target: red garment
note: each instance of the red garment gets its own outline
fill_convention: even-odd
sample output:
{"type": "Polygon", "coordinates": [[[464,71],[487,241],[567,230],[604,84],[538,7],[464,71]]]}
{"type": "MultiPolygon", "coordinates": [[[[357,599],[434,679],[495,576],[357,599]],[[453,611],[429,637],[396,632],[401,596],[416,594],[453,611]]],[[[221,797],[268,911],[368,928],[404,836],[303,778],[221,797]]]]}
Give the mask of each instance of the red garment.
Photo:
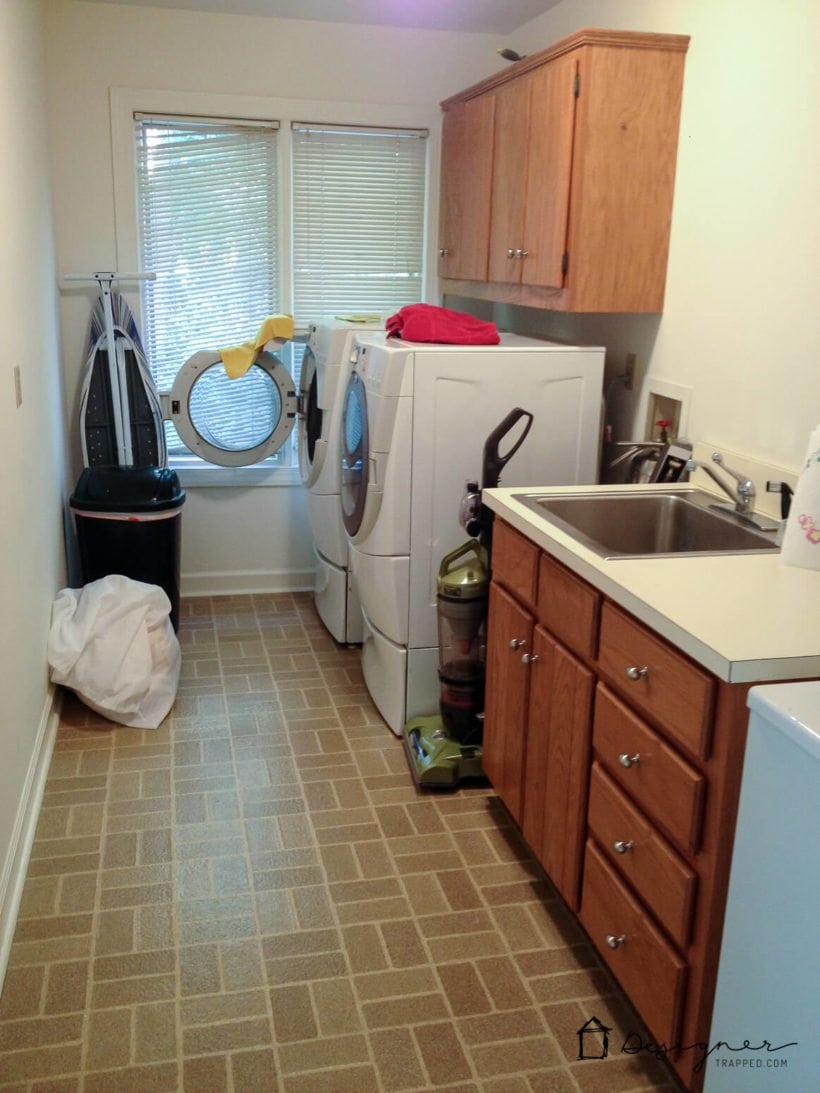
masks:
{"type": "Polygon", "coordinates": [[[476,345],[494,345],[500,342],[499,333],[494,323],[479,320],[467,314],[428,304],[420,303],[405,306],[386,320],[386,329],[388,337],[396,337],[415,342],[476,345]]]}

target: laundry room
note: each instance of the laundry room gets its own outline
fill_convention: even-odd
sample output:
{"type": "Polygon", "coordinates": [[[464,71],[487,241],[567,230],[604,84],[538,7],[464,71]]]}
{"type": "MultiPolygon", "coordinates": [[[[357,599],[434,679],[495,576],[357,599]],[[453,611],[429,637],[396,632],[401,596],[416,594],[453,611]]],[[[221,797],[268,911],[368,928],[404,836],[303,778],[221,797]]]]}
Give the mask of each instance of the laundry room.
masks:
{"type": "MultiPolygon", "coordinates": [[[[749,686],[818,679],[816,529],[805,507],[795,565],[782,553],[789,497],[806,483],[806,447],[820,423],[817,199],[820,20],[813,0],[521,0],[520,4],[199,0],[5,0],[0,7],[2,317],[8,352],[0,414],[3,495],[0,654],[7,681],[0,728],[0,1090],[87,1089],[380,1090],[690,1089],[731,1090],[717,1069],[621,1049],[631,1036],[709,1038],[741,774],[749,686]],[[292,423],[280,451],[252,465],[213,466],[166,429],[178,485],[177,699],[157,729],[116,724],[55,682],[47,656],[56,598],[82,584],[75,495],[84,463],[83,395],[95,303],[108,284],[132,310],[150,371],[165,351],[161,328],[183,331],[156,381],[164,392],[192,355],[252,343],[269,317],[293,318],[294,337],[263,342],[294,379],[279,392],[292,423]],[[511,157],[506,186],[485,186],[487,101],[494,99],[496,156],[513,147],[516,80],[536,81],[583,50],[601,66],[574,98],[575,142],[594,130],[586,102],[616,103],[595,80],[637,35],[635,67],[618,70],[638,96],[616,125],[625,142],[640,132],[642,112],[675,103],[631,162],[660,164],[622,236],[608,227],[604,210],[634,199],[643,174],[622,161],[604,199],[605,160],[566,173],[580,245],[530,285],[519,270],[541,259],[523,238],[506,240],[500,256],[513,274],[456,270],[445,233],[454,210],[442,179],[453,146],[470,166],[450,194],[473,258],[527,179],[527,163],[511,157]],[[146,249],[146,194],[160,180],[162,133],[216,135],[223,124],[268,144],[238,149],[269,174],[254,199],[269,211],[234,236],[217,278],[200,292],[187,256],[146,249]],[[695,586],[657,544],[594,545],[627,518],[596,517],[580,547],[576,510],[556,517],[554,491],[643,486],[670,439],[688,444],[673,471],[739,516],[779,525],[766,543],[691,552],[695,586]],[[378,193],[401,230],[378,257],[393,262],[375,299],[360,286],[378,278],[338,221],[311,218],[338,181],[313,169],[312,146],[351,133],[361,143],[340,184],[366,198],[376,173],[358,174],[371,136],[414,144],[407,175],[378,193]],[[301,469],[309,361],[338,361],[337,434],[327,449],[350,491],[301,469]],[[389,403],[406,443],[401,464],[371,429],[381,509],[353,497],[362,418],[342,419],[343,390],[354,372],[371,405],[389,403]],[[405,304],[457,312],[467,329],[496,331],[498,344],[403,347],[382,328],[405,304]],[[446,687],[496,726],[482,769],[457,741],[426,786],[420,775],[440,741],[446,687]],[[553,418],[540,417],[480,503],[486,440],[512,409],[552,400],[553,418]],[[586,725],[574,747],[506,727],[559,717],[530,678],[547,666],[566,721],[586,725]],[[637,873],[630,840],[607,825],[629,815],[650,833],[669,892],[637,873]],[[675,815],[638,785],[649,740],[659,741],[675,815]],[[610,247],[586,299],[570,297],[584,238],[610,247]],[[620,969],[641,918],[649,923],[652,974],[620,969]],[[445,651],[480,661],[479,689],[442,677],[445,651]],[[609,1057],[583,1055],[581,1031],[592,1018],[609,1030],[609,1057]],[[684,715],[651,692],[654,653],[684,715]],[[655,285],[653,300],[617,300],[632,274],[655,285]],[[476,366],[488,355],[501,363],[496,384],[479,383],[476,366]],[[462,108],[477,128],[449,141],[446,128],[462,108]],[[675,78],[645,74],[656,49],[675,78]],[[186,296],[160,295],[169,266],[186,296]],[[339,548],[323,548],[316,527],[332,524],[339,548]],[[597,908],[635,913],[623,929],[597,908]],[[554,370],[551,396],[541,392],[540,366],[554,370]],[[459,616],[446,597],[476,597],[459,616]]],[[[752,1034],[783,1044],[805,1035],[784,1001],[782,1021],[766,1010],[752,1034]]],[[[547,169],[529,182],[542,225],[551,218],[547,169]]],[[[264,432],[252,396],[230,419],[264,432]]],[[[786,1066],[768,1088],[803,1093],[786,1066]]],[[[720,1013],[741,1011],[724,981],[720,1013]]],[[[807,723],[817,703],[801,696],[795,707],[807,723]]]]}

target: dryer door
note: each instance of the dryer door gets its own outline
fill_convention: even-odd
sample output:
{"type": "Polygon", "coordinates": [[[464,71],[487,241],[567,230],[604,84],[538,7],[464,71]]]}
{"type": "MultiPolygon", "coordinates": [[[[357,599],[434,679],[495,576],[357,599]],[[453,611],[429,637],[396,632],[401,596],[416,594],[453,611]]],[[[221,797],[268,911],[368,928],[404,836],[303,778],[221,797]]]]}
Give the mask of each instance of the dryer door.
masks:
{"type": "Polygon", "coordinates": [[[193,355],[179,371],[170,394],[170,413],[165,416],[174,424],[180,437],[192,452],[212,464],[228,467],[247,466],[261,461],[278,451],[292,432],[296,420],[297,404],[294,381],[279,359],[266,351],[261,351],[253,364],[243,376],[233,380],[228,377],[218,352],[202,351],[193,355]]]}
{"type": "Polygon", "coordinates": [[[302,363],[298,404],[298,414],[300,425],[298,441],[298,457],[300,473],[304,484],[309,486],[316,480],[324,462],[325,452],[325,445],[319,443],[322,437],[323,413],[319,405],[319,376],[316,358],[309,343],[305,349],[302,363]]]}
{"type": "Polygon", "coordinates": [[[361,525],[367,497],[369,458],[369,437],[366,393],[364,383],[357,372],[353,371],[350,375],[345,393],[340,441],[341,477],[341,504],[344,524],[349,537],[355,537],[361,525]]]}

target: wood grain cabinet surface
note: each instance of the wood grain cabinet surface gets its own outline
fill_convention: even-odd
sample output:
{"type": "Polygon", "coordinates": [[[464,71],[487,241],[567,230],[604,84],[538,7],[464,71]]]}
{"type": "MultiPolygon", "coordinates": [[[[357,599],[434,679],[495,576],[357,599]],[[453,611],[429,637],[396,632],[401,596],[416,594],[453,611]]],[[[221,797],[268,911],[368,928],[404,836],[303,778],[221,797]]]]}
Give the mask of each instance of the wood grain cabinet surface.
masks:
{"type": "MultiPolygon", "coordinates": [[[[634,1004],[652,1035],[670,1046],[708,1039],[745,743],[748,684],[728,684],[716,678],[498,517],[494,526],[493,576],[488,635],[484,746],[487,774],[546,873],[634,1004]]],[[[681,1052],[669,1058],[687,1088],[699,1090],[704,1074],[695,1072],[696,1052],[681,1052]]]]}
{"type": "Polygon", "coordinates": [[[444,101],[439,270],[445,292],[557,310],[588,312],[659,312],[663,306],[687,36],[583,30],[444,101]],[[469,215],[476,235],[472,245],[487,261],[455,261],[450,240],[462,237],[469,215]],[[465,141],[464,110],[467,103],[484,108],[480,123],[472,118],[476,138],[465,141]]]}
{"type": "Polygon", "coordinates": [[[488,718],[494,727],[484,746],[483,767],[514,819],[520,824],[523,798],[523,752],[526,737],[520,729],[527,716],[530,672],[523,659],[532,649],[534,622],[532,615],[501,587],[495,583],[490,588],[488,625],[492,627],[494,638],[487,648],[486,677],[493,682],[485,694],[485,723],[488,718]]]}
{"type": "Polygon", "coordinates": [[[488,267],[494,122],[495,103],[491,97],[482,97],[454,104],[443,117],[439,234],[438,271],[441,277],[487,280],[488,267]]]}

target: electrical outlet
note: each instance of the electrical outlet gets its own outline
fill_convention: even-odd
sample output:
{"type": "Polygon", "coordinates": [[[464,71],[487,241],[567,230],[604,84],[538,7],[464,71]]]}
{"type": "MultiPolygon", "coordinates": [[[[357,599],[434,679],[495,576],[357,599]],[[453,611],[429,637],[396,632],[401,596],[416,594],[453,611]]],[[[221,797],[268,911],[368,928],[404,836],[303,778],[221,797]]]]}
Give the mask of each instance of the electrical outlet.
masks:
{"type": "Polygon", "coordinates": [[[22,394],[21,371],[21,367],[18,365],[13,367],[14,385],[15,393],[16,407],[20,408],[22,404],[22,394]]]}
{"type": "Polygon", "coordinates": [[[625,360],[624,377],[624,386],[626,390],[632,390],[634,385],[634,381],[636,362],[636,353],[627,353],[625,360]]]}

